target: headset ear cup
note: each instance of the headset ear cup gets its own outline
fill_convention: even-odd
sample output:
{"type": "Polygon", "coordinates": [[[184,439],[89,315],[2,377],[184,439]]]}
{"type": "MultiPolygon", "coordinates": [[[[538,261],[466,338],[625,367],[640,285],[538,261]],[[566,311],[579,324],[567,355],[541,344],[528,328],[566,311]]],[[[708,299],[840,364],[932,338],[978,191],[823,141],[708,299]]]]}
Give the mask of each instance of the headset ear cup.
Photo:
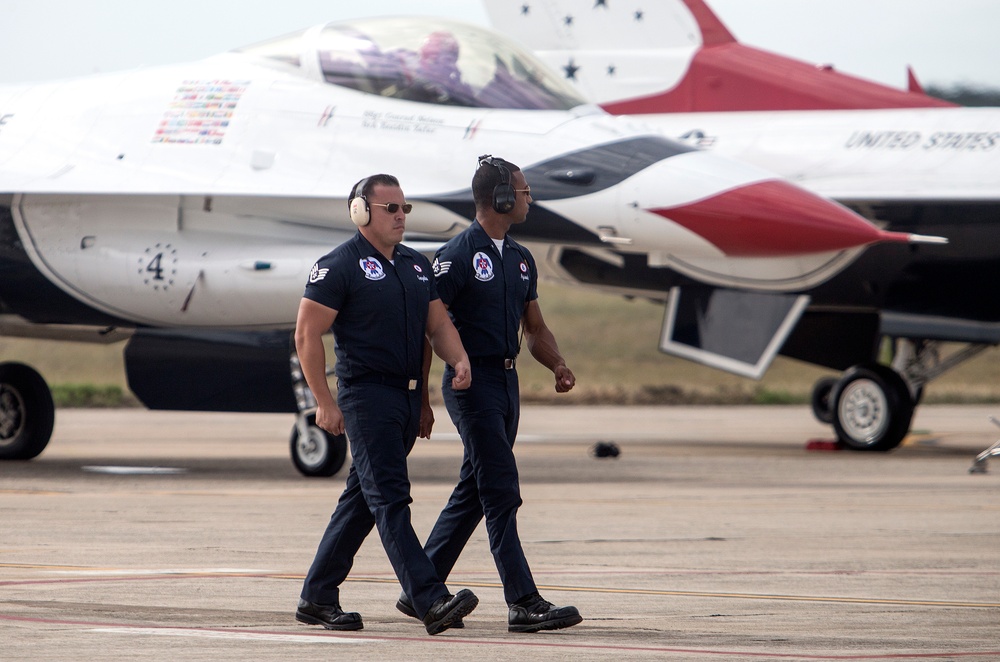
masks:
{"type": "Polygon", "coordinates": [[[509,171],[503,164],[491,161],[491,164],[498,168],[501,180],[501,182],[494,188],[492,201],[494,210],[498,213],[503,214],[508,214],[514,209],[516,201],[516,194],[511,183],[511,176],[509,171]]]}
{"type": "Polygon", "coordinates": [[[502,183],[494,188],[493,195],[493,207],[496,212],[502,214],[509,214],[514,208],[516,200],[516,194],[512,186],[507,183],[502,183]]]}
{"type": "Polygon", "coordinates": [[[358,227],[362,227],[368,224],[370,220],[370,216],[369,207],[367,201],[364,197],[360,196],[351,200],[350,205],[350,216],[353,223],[358,227]]]}

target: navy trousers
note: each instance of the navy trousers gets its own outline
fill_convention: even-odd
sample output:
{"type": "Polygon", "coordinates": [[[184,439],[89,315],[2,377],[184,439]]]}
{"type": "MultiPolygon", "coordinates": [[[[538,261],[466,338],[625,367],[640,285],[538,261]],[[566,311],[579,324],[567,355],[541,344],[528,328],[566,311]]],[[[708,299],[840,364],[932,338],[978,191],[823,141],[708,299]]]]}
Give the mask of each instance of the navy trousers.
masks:
{"type": "Polygon", "coordinates": [[[403,590],[411,599],[415,610],[422,616],[436,600],[448,593],[412,528],[409,505],[411,500],[406,459],[418,435],[420,412],[420,393],[377,384],[356,384],[348,387],[341,383],[338,390],[338,404],[344,416],[347,435],[351,445],[352,461],[346,485],[319,545],[315,558],[306,577],[301,595],[303,600],[324,605],[339,603],[339,587],[347,577],[356,554],[373,527],[377,528],[385,550],[403,590]]]}
{"type": "Polygon", "coordinates": [[[476,368],[471,389],[460,391],[451,390],[452,368],[446,367],[442,387],[442,392],[450,417],[460,433],[465,448],[459,481],[435,525],[424,547],[442,581],[447,578],[472,534],[485,515],[490,547],[504,588],[505,600],[510,604],[537,590],[522,548],[517,530],[516,515],[521,503],[518,475],[513,449],[519,418],[519,389],[516,371],[487,367],[476,368]]]}

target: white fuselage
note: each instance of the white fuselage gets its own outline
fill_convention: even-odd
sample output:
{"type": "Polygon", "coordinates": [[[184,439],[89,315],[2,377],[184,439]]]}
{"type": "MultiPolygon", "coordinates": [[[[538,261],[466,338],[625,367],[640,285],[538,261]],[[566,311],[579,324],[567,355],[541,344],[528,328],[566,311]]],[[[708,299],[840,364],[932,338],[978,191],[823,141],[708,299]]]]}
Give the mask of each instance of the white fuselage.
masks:
{"type": "Polygon", "coordinates": [[[706,149],[772,170],[812,191],[839,200],[861,201],[896,200],[1000,200],[1000,108],[931,108],[911,109],[658,114],[640,116],[669,136],[681,138],[706,149]]]}
{"type": "MultiPolygon", "coordinates": [[[[109,316],[135,324],[195,327],[286,327],[292,325],[305,278],[314,260],[353,233],[344,197],[359,178],[379,171],[398,176],[408,197],[418,203],[407,224],[409,233],[446,237],[471,220],[424,201],[467,190],[478,154],[497,153],[524,166],[606,143],[656,134],[653,129],[630,118],[617,118],[592,108],[574,112],[452,107],[383,98],[305,78],[243,54],[229,53],[202,62],[36,86],[0,89],[0,194],[8,194],[15,226],[35,267],[66,293],[109,316]]],[[[776,281],[783,287],[801,276],[820,281],[844,265],[842,250],[798,256],[732,258],[698,234],[650,210],[686,205],[719,193],[775,179],[772,173],[703,151],[689,151],[658,161],[593,194],[535,202],[595,235],[629,240],[624,250],[646,254],[659,265],[687,259],[703,260],[721,282],[750,273],[761,283],[776,281]]]]}

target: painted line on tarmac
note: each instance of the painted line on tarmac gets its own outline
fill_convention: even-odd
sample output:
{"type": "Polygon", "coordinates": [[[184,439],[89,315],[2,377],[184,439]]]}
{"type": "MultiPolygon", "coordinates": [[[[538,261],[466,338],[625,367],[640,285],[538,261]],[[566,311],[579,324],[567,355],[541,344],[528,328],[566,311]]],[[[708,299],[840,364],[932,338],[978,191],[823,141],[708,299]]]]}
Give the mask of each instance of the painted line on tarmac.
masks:
{"type": "Polygon", "coordinates": [[[277,633],[259,630],[236,631],[205,628],[154,627],[122,624],[27,617],[0,614],[0,621],[43,623],[49,625],[90,626],[95,633],[164,635],[265,641],[339,644],[344,643],[367,643],[416,642],[446,645],[502,646],[509,648],[541,648],[556,649],[568,652],[599,651],[607,653],[646,652],[692,656],[731,657],[743,657],[767,659],[828,660],[874,660],[982,658],[994,660],[1000,657],[1000,650],[986,651],[970,651],[889,653],[815,654],[709,649],[680,648],[661,646],[636,646],[605,644],[588,644],[527,640],[519,637],[515,640],[480,639],[443,637],[424,637],[380,635],[374,637],[327,632],[320,634],[277,633]]]}
{"type": "MultiPolygon", "coordinates": [[[[918,600],[906,599],[878,598],[855,598],[849,597],[739,593],[727,592],[677,591],[653,589],[642,589],[552,585],[538,585],[539,591],[557,591],[581,593],[597,593],[623,595],[640,595],[682,597],[698,597],[740,599],[815,602],[909,606],[984,608],[994,609],[1000,607],[1000,603],[961,601],[918,600]]],[[[462,586],[480,588],[502,588],[502,584],[495,582],[479,582],[463,581],[462,586]]],[[[369,583],[397,583],[397,579],[359,578],[348,578],[346,582],[369,583]]],[[[284,578],[294,578],[289,575],[284,578]]]]}
{"type": "MultiPolygon", "coordinates": [[[[954,608],[975,608],[1000,609],[1000,602],[986,602],[826,596],[697,591],[682,591],[659,589],[641,589],[622,587],[539,585],[539,590],[579,593],[594,593],[624,595],[640,595],[674,597],[699,597],[703,598],[772,601],[808,602],[954,608]]],[[[66,574],[86,574],[91,575],[86,577],[0,581],[0,586],[10,586],[70,583],[90,583],[106,581],[128,581],[182,579],[205,579],[234,578],[303,580],[305,575],[269,572],[257,570],[224,569],[186,570],[130,570],[96,569],[85,571],[79,569],[66,574]]],[[[348,577],[346,583],[359,583],[397,584],[398,580],[394,577],[379,578],[373,577],[348,577]]],[[[478,588],[502,588],[501,583],[464,581],[463,586],[478,588]]]]}
{"type": "Polygon", "coordinates": [[[97,628],[92,632],[221,638],[235,640],[270,641],[285,643],[324,643],[333,644],[356,643],[392,643],[414,641],[444,645],[491,645],[508,647],[548,648],[569,651],[602,651],[610,653],[635,652],[646,652],[721,657],[747,657],[767,659],[847,660],[935,659],[976,658],[996,659],[1000,651],[971,651],[867,654],[812,654],[725,650],[676,648],[659,646],[638,646],[595,644],[577,644],[564,642],[516,641],[442,637],[433,637],[429,640],[422,637],[382,635],[370,637],[334,633],[314,634],[281,634],[253,631],[235,632],[215,629],[145,628],[112,625],[106,628],[97,628]]]}
{"type": "Polygon", "coordinates": [[[235,631],[211,629],[187,628],[168,628],[123,626],[98,628],[89,631],[96,633],[124,634],[131,636],[166,636],[240,640],[267,641],[285,643],[361,644],[382,643],[380,638],[370,638],[306,634],[283,634],[253,631],[235,631]]]}
{"type": "Polygon", "coordinates": [[[628,595],[655,595],[677,597],[699,597],[764,600],[843,603],[856,604],[870,604],[904,606],[956,607],[975,608],[1000,608],[1000,603],[990,603],[959,601],[922,600],[881,598],[858,598],[846,597],[768,594],[690,591],[676,591],[648,589],[550,586],[539,586],[539,589],[558,591],[619,594],[628,595]]]}
{"type": "MultiPolygon", "coordinates": [[[[633,646],[516,641],[456,639],[449,638],[434,638],[433,643],[449,645],[490,645],[514,647],[549,648],[583,651],[594,650],[622,652],[647,652],[718,656],[738,656],[762,658],[824,660],[863,660],[955,658],[960,657],[992,657],[998,655],[1000,651],[932,653],[845,654],[837,655],[810,654],[674,648],[653,646],[633,646]]],[[[351,635],[319,634],[282,634],[252,631],[235,632],[226,630],[184,628],[116,627],[95,628],[90,632],[133,635],[170,636],[255,641],[268,641],[280,643],[365,644],[381,643],[385,644],[403,641],[429,641],[421,638],[388,636],[362,637],[351,635]]]]}
{"type": "Polygon", "coordinates": [[[14,580],[0,581],[0,586],[16,586],[116,582],[180,579],[253,578],[265,579],[269,578],[286,579],[284,575],[269,572],[265,570],[224,568],[210,569],[134,569],[112,568],[85,568],[70,566],[59,566],[20,564],[0,564],[0,568],[37,569],[55,574],[74,575],[69,577],[14,580]]]}
{"type": "Polygon", "coordinates": [[[95,574],[107,574],[111,573],[143,575],[150,574],[190,574],[209,573],[213,574],[222,573],[254,573],[259,574],[271,572],[259,569],[229,568],[205,568],[183,569],[171,569],[155,568],[151,569],[89,566],[44,564],[20,563],[0,563],[0,568],[35,569],[61,573],[86,575],[95,574]]]}
{"type": "Polygon", "coordinates": [[[151,466],[132,466],[110,465],[86,465],[81,468],[85,472],[118,475],[174,475],[187,473],[188,469],[177,467],[151,466]]]}

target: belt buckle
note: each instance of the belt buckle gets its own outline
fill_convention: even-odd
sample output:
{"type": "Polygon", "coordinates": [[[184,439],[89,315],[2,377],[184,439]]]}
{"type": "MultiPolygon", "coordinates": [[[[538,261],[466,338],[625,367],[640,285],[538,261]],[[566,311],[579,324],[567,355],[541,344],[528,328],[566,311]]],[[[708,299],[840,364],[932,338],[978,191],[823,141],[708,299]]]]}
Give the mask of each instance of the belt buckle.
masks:
{"type": "Polygon", "coordinates": [[[408,383],[408,390],[412,391],[417,389],[418,380],[416,379],[410,379],[408,383]]]}
{"type": "Polygon", "coordinates": [[[513,369],[516,364],[516,359],[512,358],[504,358],[504,369],[509,370],[513,369]]]}

